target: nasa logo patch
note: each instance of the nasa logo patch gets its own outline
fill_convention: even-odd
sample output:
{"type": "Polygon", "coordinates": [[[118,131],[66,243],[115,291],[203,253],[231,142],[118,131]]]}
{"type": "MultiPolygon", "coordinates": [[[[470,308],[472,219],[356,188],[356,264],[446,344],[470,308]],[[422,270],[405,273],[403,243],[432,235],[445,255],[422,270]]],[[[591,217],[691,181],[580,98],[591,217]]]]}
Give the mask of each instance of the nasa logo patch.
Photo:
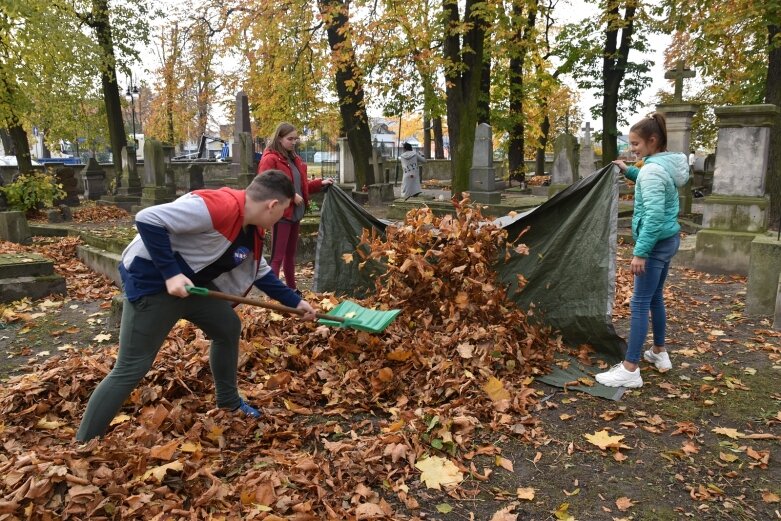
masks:
{"type": "Polygon", "coordinates": [[[238,265],[242,263],[249,255],[250,251],[247,247],[242,246],[235,250],[233,255],[235,264],[238,265]]]}

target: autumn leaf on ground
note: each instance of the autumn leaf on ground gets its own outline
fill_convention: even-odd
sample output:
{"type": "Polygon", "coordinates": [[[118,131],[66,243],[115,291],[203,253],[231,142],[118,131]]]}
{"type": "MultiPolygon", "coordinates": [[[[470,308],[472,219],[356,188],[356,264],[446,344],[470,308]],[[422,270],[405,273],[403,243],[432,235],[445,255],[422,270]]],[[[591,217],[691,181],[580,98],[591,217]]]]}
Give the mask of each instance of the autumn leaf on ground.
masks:
{"type": "Polygon", "coordinates": [[[621,443],[624,438],[622,435],[616,436],[611,436],[606,429],[592,434],[584,434],[584,437],[592,444],[603,450],[610,448],[631,448],[621,443]]]}
{"type": "Polygon", "coordinates": [[[510,394],[504,387],[501,381],[494,377],[490,377],[486,384],[483,387],[483,389],[492,401],[498,411],[506,410],[509,406],[510,398],[510,394]]]}
{"type": "Polygon", "coordinates": [[[342,258],[343,260],[346,264],[350,264],[353,260],[353,255],[349,253],[346,253],[342,255],[342,258]]]}
{"type": "Polygon", "coordinates": [[[772,492],[768,491],[764,491],[762,494],[762,498],[764,502],[769,503],[777,503],[781,501],[781,498],[776,494],[772,492]]]}
{"type": "Polygon", "coordinates": [[[440,490],[443,485],[446,488],[452,488],[458,485],[463,479],[463,473],[448,459],[437,456],[432,456],[416,462],[415,467],[422,472],[420,478],[428,488],[440,490]]]}
{"type": "Polygon", "coordinates": [[[745,434],[740,432],[735,429],[729,428],[720,427],[712,430],[712,432],[726,436],[732,439],[737,439],[745,437],[745,434]]]}
{"type": "Polygon", "coordinates": [[[36,427],[43,429],[49,430],[56,429],[66,424],[65,423],[57,420],[47,420],[46,418],[42,418],[37,422],[36,427]]]}
{"type": "Polygon", "coordinates": [[[513,503],[494,513],[490,521],[517,521],[519,515],[512,512],[518,507],[517,503],[513,503]]]}
{"type": "Polygon", "coordinates": [[[626,497],[619,497],[615,503],[618,509],[623,512],[627,510],[636,504],[630,498],[626,497]]]}
{"type": "Polygon", "coordinates": [[[176,472],[182,471],[183,467],[182,462],[177,460],[167,464],[155,467],[146,471],[141,478],[140,481],[146,481],[150,477],[154,477],[157,482],[161,482],[165,476],[168,470],[176,472]]]}
{"type": "Polygon", "coordinates": [[[554,513],[556,519],[560,521],[575,521],[575,518],[568,511],[569,507],[569,503],[565,502],[560,505],[554,513]]]}
{"type": "Polygon", "coordinates": [[[101,334],[103,333],[96,335],[93,340],[99,343],[103,342],[108,341],[111,339],[111,334],[101,334]]]}
{"type": "Polygon", "coordinates": [[[535,494],[535,489],[531,487],[523,487],[521,488],[517,488],[516,493],[516,497],[519,499],[531,501],[534,500],[535,494]]]}

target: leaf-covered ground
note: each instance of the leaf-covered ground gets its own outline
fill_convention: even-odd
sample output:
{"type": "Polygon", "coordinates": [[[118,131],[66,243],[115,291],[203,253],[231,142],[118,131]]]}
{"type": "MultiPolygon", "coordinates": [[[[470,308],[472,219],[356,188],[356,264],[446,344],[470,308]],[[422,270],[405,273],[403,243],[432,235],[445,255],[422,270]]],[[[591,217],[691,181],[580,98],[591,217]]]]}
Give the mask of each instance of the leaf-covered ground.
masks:
{"type": "MultiPolygon", "coordinates": [[[[663,375],[643,366],[646,386],[616,403],[535,383],[559,345],[555,335],[526,324],[523,312],[505,304],[502,289],[493,286],[486,260],[504,248],[499,231],[477,235],[468,221],[480,219],[472,214],[444,222],[419,212],[387,242],[365,237],[376,257],[395,259],[389,274],[379,282],[374,304],[405,309],[383,335],[329,329],[253,308],[239,307],[245,325],[239,374],[241,391],[265,412],[259,424],[213,408],[213,387],[208,368],[208,339],[184,321],[170,335],[151,372],[128,401],[106,438],[81,445],[72,440],[90,391],[111,368],[117,333],[104,322],[116,288],[74,259],[75,239],[39,239],[29,248],[0,242],[0,251],[35,250],[52,258],[67,281],[69,297],[4,305],[0,346],[17,362],[31,360],[22,373],[9,377],[0,393],[0,519],[475,519],[479,520],[574,519],[779,519],[781,471],[778,459],[781,395],[776,382],[781,372],[781,338],[766,319],[744,317],[745,280],[673,269],[667,297],[673,370],[663,375]],[[422,254],[435,249],[436,263],[422,254]]],[[[615,315],[618,329],[626,332],[631,284],[625,270],[619,268],[615,315]]],[[[326,308],[336,301],[328,295],[309,296],[326,308]]],[[[622,266],[628,266],[629,250],[621,247],[622,266]]]]}

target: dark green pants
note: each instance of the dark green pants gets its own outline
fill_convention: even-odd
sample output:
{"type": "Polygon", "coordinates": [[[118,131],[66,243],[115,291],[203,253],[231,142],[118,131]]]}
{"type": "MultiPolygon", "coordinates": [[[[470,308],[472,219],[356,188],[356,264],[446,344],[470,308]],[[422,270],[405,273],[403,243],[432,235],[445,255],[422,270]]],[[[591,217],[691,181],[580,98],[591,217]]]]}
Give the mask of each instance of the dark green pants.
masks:
{"type": "Polygon", "coordinates": [[[166,337],[178,320],[183,318],[199,326],[211,340],[209,360],[215,384],[217,407],[236,409],[240,404],[237,383],[238,345],[241,330],[241,322],[230,304],[225,301],[194,296],[184,298],[174,297],[164,292],[131,302],[124,300],[120,332],[118,356],[113,368],[91,395],[76,437],[78,441],[85,441],[104,434],[115,415],[151,367],[166,337]]]}

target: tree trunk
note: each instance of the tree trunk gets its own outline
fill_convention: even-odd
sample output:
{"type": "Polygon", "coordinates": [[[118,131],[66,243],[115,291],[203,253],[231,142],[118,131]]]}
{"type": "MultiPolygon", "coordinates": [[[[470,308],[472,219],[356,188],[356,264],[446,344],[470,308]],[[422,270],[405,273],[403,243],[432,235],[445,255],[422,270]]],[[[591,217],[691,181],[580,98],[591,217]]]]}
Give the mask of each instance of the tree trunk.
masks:
{"type": "Polygon", "coordinates": [[[0,141],[2,142],[3,150],[5,155],[14,155],[12,143],[10,135],[6,128],[0,128],[0,141]]]}
{"type": "Polygon", "coordinates": [[[453,0],[443,0],[444,42],[444,57],[450,63],[445,72],[447,117],[450,146],[452,185],[451,191],[453,196],[461,197],[463,192],[468,190],[476,127],[478,118],[477,105],[480,94],[486,25],[484,18],[479,12],[475,13],[476,0],[466,0],[464,7],[464,23],[468,28],[463,35],[463,47],[471,52],[463,52],[459,32],[462,26],[457,2],[453,0]]]}
{"type": "Polygon", "coordinates": [[[100,69],[102,86],[106,111],[115,175],[115,187],[119,188],[122,170],[121,149],[127,145],[116,73],[116,63],[113,42],[112,30],[109,17],[109,9],[108,0],[93,0],[92,7],[92,14],[90,26],[95,32],[100,46],[104,54],[105,62],[100,69]]]}
{"type": "Polygon", "coordinates": [[[543,107],[544,117],[540,127],[541,133],[540,142],[536,151],[535,162],[535,175],[545,175],[546,150],[550,128],[550,120],[547,111],[547,103],[543,107]]]}
{"type": "Polygon", "coordinates": [[[371,134],[365,104],[362,75],[357,65],[355,51],[351,41],[347,36],[350,30],[348,20],[348,5],[345,0],[318,0],[318,6],[326,26],[329,44],[332,54],[332,59],[336,68],[335,81],[341,117],[350,150],[353,157],[357,189],[361,190],[363,186],[375,183],[373,170],[370,163],[372,155],[371,134]]]}
{"type": "Polygon", "coordinates": [[[424,124],[423,135],[424,139],[423,144],[423,153],[426,158],[431,158],[431,146],[432,142],[431,137],[431,127],[432,121],[427,113],[423,119],[424,124]]]}
{"type": "Polygon", "coordinates": [[[484,60],[482,64],[482,68],[480,86],[480,90],[478,99],[477,116],[477,122],[482,123],[491,124],[491,117],[490,104],[491,100],[490,96],[491,78],[491,60],[490,56],[484,56],[484,60]]]}
{"type": "Polygon", "coordinates": [[[617,125],[617,116],[619,93],[620,86],[625,74],[631,42],[636,7],[631,4],[626,7],[624,18],[621,19],[619,9],[621,0],[609,0],[607,9],[609,22],[606,31],[606,37],[603,58],[603,78],[604,90],[602,106],[603,125],[602,146],[602,166],[609,165],[617,156],[617,138],[618,134],[617,125]],[[620,47],[617,48],[619,28],[621,32],[621,38],[620,47]],[[614,20],[621,20],[620,24],[614,20]]]}
{"type": "Polygon", "coordinates": [[[434,159],[445,159],[444,150],[444,142],[442,120],[441,116],[433,118],[434,149],[434,159]]]}
{"type": "Polygon", "coordinates": [[[17,160],[18,168],[20,174],[26,174],[32,172],[33,169],[27,133],[22,126],[18,123],[18,119],[15,114],[11,114],[14,122],[8,125],[9,132],[17,160]]]}
{"type": "MultiPolygon", "coordinates": [[[[777,119],[770,133],[770,140],[767,177],[767,190],[770,196],[769,222],[781,230],[781,121],[777,119]]],[[[772,24],[768,28],[768,39],[770,51],[768,57],[768,69],[765,98],[766,103],[781,106],[781,46],[774,42],[781,31],[781,26],[772,24]]]]}
{"type": "Polygon", "coordinates": [[[509,66],[509,99],[510,117],[508,150],[509,180],[516,179],[523,186],[525,182],[525,138],[525,122],[523,110],[524,100],[524,91],[523,76],[528,45],[536,19],[537,9],[536,3],[531,5],[523,25],[521,21],[523,14],[523,4],[518,0],[514,0],[512,8],[512,22],[514,29],[511,47],[512,48],[509,66]]]}

